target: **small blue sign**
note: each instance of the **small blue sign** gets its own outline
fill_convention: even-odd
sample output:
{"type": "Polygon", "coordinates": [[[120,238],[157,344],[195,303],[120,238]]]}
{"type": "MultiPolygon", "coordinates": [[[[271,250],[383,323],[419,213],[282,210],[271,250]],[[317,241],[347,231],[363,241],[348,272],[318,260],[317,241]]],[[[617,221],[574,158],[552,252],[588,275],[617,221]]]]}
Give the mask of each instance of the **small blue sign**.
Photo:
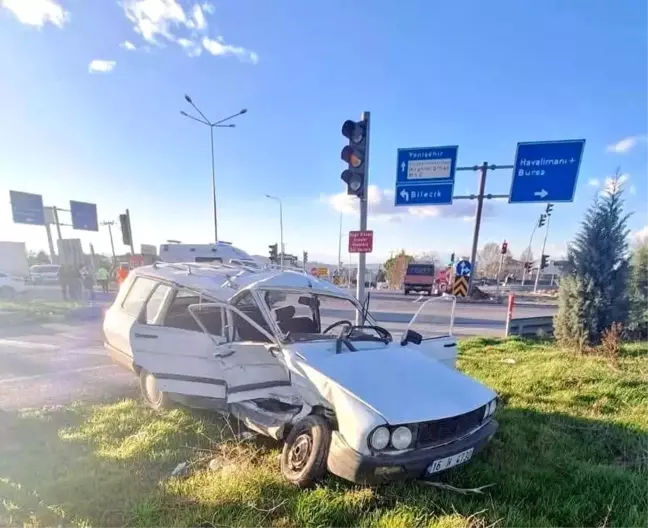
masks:
{"type": "Polygon", "coordinates": [[[547,142],[536,142],[518,143],[509,199],[509,203],[562,202],[573,202],[579,169],[585,144],[585,139],[547,142]]]}
{"type": "Polygon", "coordinates": [[[457,146],[398,149],[395,197],[395,206],[451,205],[452,201],[458,150],[457,146]]]}
{"type": "Polygon", "coordinates": [[[98,221],[96,204],[74,201],[70,201],[70,207],[73,229],[84,230],[98,231],[98,221]]]}
{"type": "Polygon", "coordinates": [[[36,225],[45,225],[45,221],[42,195],[14,191],[10,191],[10,198],[12,211],[13,221],[17,223],[36,225]]]}
{"type": "Polygon", "coordinates": [[[470,276],[472,269],[472,264],[467,260],[460,260],[455,267],[455,274],[458,276],[462,276],[466,277],[470,276]]]}

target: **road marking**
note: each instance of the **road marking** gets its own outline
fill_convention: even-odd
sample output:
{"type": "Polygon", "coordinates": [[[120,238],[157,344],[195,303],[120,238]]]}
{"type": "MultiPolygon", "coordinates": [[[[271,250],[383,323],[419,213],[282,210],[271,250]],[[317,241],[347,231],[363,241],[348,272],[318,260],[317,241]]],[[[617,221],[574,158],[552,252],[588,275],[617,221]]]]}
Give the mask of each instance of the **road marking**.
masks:
{"type": "Polygon", "coordinates": [[[424,296],[423,294],[419,294],[421,295],[416,299],[413,301],[411,302],[416,303],[421,302],[424,296]]]}
{"type": "Polygon", "coordinates": [[[75,373],[93,371],[108,368],[113,368],[116,366],[112,364],[108,364],[106,365],[102,365],[90,367],[86,367],[75,369],[65,370],[42,374],[27,376],[18,377],[5,379],[0,379],[0,385],[8,383],[12,383],[19,382],[28,381],[59,375],[73,374],[75,373]]]}
{"type": "Polygon", "coordinates": [[[21,341],[5,339],[0,339],[0,346],[9,346],[19,348],[45,349],[50,350],[57,350],[61,348],[59,345],[55,345],[46,343],[41,343],[25,341],[21,341]]]}

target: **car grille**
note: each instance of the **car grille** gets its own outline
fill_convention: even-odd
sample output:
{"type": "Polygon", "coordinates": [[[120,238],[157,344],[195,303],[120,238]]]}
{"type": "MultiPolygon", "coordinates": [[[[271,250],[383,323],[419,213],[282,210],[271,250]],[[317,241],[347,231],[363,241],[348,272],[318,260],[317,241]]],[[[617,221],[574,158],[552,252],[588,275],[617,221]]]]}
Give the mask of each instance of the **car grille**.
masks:
{"type": "Polygon", "coordinates": [[[480,425],[484,415],[485,405],[475,410],[465,414],[445,419],[426,422],[419,424],[417,442],[419,447],[425,447],[445,443],[461,437],[480,425]]]}

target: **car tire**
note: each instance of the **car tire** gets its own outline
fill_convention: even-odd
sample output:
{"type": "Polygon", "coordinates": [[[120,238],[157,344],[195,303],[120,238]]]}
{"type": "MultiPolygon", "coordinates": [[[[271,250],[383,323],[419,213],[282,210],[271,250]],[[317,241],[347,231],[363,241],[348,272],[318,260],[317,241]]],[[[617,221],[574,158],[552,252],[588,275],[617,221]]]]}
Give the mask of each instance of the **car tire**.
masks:
{"type": "Polygon", "coordinates": [[[169,408],[172,406],[168,393],[161,391],[157,388],[157,381],[153,375],[144,369],[141,369],[139,374],[140,378],[140,387],[143,398],[146,404],[154,410],[159,410],[169,408]]]}
{"type": "Polygon", "coordinates": [[[281,456],[281,471],[285,478],[290,482],[301,488],[305,488],[311,486],[326,473],[326,467],[331,435],[330,425],[323,417],[316,415],[310,415],[298,422],[291,430],[286,439],[281,456]]]}
{"type": "Polygon", "coordinates": [[[408,295],[409,294],[409,290],[405,289],[404,291],[404,295],[408,295]]]}

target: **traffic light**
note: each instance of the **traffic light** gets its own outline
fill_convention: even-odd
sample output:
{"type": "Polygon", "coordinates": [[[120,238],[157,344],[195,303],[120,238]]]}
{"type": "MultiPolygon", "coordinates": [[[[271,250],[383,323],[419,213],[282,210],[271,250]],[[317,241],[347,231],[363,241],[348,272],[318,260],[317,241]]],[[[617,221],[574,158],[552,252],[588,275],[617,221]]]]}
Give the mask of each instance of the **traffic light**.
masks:
{"type": "Polygon", "coordinates": [[[276,264],[278,261],[278,244],[276,243],[272,245],[269,245],[269,258],[271,262],[276,264]]]}
{"type": "Polygon", "coordinates": [[[123,244],[128,246],[132,245],[132,235],[129,216],[126,214],[120,214],[119,217],[122,235],[123,244]]]}
{"type": "Polygon", "coordinates": [[[303,262],[305,267],[308,261],[308,253],[307,251],[303,251],[303,262]]]}
{"type": "Polygon", "coordinates": [[[451,253],[450,262],[453,263],[454,263],[455,259],[455,253],[453,253],[455,252],[451,253]]]}
{"type": "Polygon", "coordinates": [[[547,216],[551,216],[552,211],[554,206],[554,204],[548,203],[546,206],[546,211],[545,211],[547,216]]]}
{"type": "Polygon", "coordinates": [[[507,253],[507,250],[508,244],[506,240],[502,243],[501,250],[501,254],[503,254],[503,255],[507,253]]]}
{"type": "Polygon", "coordinates": [[[542,254],[541,259],[540,268],[541,270],[547,268],[549,264],[548,261],[549,255],[542,254]]]}
{"type": "Polygon", "coordinates": [[[348,168],[342,172],[341,178],[347,185],[347,194],[363,198],[365,193],[367,141],[367,135],[368,121],[364,120],[357,122],[350,120],[346,120],[342,127],[342,134],[348,139],[349,144],[342,149],[340,158],[348,164],[348,168]]]}
{"type": "Polygon", "coordinates": [[[541,227],[545,225],[547,216],[546,214],[541,214],[539,219],[538,222],[538,227],[541,227]]]}

